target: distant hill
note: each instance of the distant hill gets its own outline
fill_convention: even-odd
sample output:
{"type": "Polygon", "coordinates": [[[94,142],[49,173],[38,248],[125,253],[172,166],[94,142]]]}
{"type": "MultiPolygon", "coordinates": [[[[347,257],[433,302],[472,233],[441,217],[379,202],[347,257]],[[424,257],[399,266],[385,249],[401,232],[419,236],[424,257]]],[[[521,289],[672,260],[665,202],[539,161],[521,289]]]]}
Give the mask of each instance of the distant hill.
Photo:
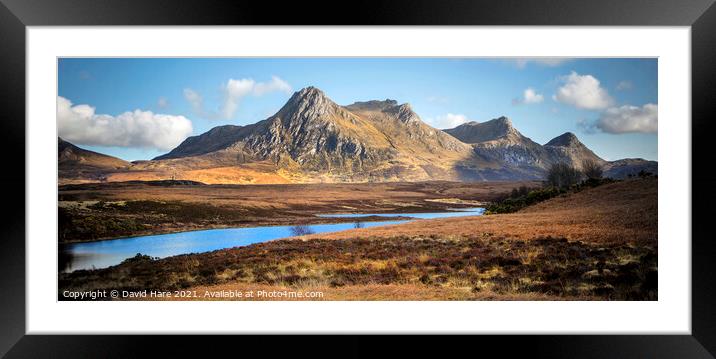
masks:
{"type": "Polygon", "coordinates": [[[631,176],[638,176],[641,172],[654,174],[658,174],[658,162],[654,161],[650,161],[638,158],[630,158],[628,159],[623,159],[610,162],[605,165],[605,170],[604,175],[611,178],[622,179],[631,176]]]}
{"type": "Polygon", "coordinates": [[[65,179],[64,183],[73,182],[68,180],[73,179],[78,182],[95,181],[100,181],[105,179],[107,173],[116,171],[129,169],[131,165],[129,162],[117,158],[92,151],[83,149],[58,137],[58,170],[60,179],[65,179]]]}
{"type": "Polygon", "coordinates": [[[604,166],[607,162],[598,156],[583,144],[579,140],[572,132],[567,132],[554,138],[545,144],[544,147],[548,152],[551,162],[564,162],[569,164],[576,168],[581,169],[583,162],[587,160],[593,161],[598,164],[604,166]]]}
{"type": "MultiPolygon", "coordinates": [[[[577,167],[586,159],[592,159],[603,165],[608,175],[625,176],[637,169],[655,170],[656,163],[635,159],[611,162],[604,161],[584,145],[571,133],[562,134],[542,146],[521,134],[506,116],[482,123],[470,122],[444,131],[433,128],[421,120],[409,104],[400,104],[392,99],[358,102],[345,106],[338,105],[316,87],[307,87],[295,93],[277,113],[259,122],[244,126],[226,125],[216,127],[202,134],[188,138],[170,152],[150,160],[130,163],[89,151],[82,156],[73,155],[79,148],[68,143],[73,148],[61,162],[74,158],[88,169],[90,165],[98,179],[109,181],[154,180],[191,180],[207,183],[266,183],[397,181],[444,180],[466,181],[542,179],[551,163],[567,162],[577,167]]],[[[61,170],[61,176],[71,177],[77,174],[61,170]]]]}
{"type": "Polygon", "coordinates": [[[68,169],[80,167],[90,169],[121,169],[129,167],[130,163],[121,159],[77,147],[77,146],[58,137],[58,164],[61,169],[68,169]]]}
{"type": "Polygon", "coordinates": [[[552,139],[543,145],[538,144],[523,135],[513,127],[511,121],[503,116],[483,123],[472,121],[444,131],[466,143],[472,143],[478,155],[488,160],[502,162],[506,168],[511,167],[513,172],[521,170],[526,178],[542,178],[544,172],[551,164],[560,162],[567,163],[579,169],[586,160],[591,160],[603,167],[605,176],[619,179],[638,174],[641,171],[656,174],[658,170],[658,162],[641,159],[625,159],[608,162],[597,155],[580,141],[574,133],[567,132],[552,139]]]}

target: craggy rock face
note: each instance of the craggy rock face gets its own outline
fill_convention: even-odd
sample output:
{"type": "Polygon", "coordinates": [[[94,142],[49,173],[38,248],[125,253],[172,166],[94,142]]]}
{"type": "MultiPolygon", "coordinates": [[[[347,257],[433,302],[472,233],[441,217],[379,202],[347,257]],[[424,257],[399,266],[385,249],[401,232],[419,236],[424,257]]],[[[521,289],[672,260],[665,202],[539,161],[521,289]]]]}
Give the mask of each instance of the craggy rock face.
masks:
{"type": "Polygon", "coordinates": [[[361,172],[394,157],[394,151],[387,142],[381,143],[369,137],[375,130],[368,127],[363,120],[334,103],[319,90],[314,88],[306,88],[294,94],[284,107],[275,115],[267,120],[262,131],[257,131],[245,140],[247,147],[258,156],[279,163],[282,157],[288,157],[303,170],[311,172],[343,173],[361,172]]]}
{"type": "Polygon", "coordinates": [[[481,171],[483,176],[488,180],[501,180],[518,178],[535,179],[542,178],[547,168],[555,159],[545,148],[522,134],[514,128],[510,120],[505,116],[482,123],[469,122],[452,129],[444,130],[464,142],[473,144],[475,155],[490,162],[500,163],[502,167],[488,171],[481,171]]]}

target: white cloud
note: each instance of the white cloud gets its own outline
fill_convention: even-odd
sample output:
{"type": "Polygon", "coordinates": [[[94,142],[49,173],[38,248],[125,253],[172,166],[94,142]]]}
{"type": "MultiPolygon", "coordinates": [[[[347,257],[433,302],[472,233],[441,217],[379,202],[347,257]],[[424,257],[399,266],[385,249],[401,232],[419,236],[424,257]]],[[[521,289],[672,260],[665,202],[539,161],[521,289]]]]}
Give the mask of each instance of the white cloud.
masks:
{"type": "Polygon", "coordinates": [[[522,69],[526,67],[529,63],[533,63],[541,66],[552,67],[556,67],[572,60],[568,58],[550,58],[546,57],[544,58],[524,58],[510,59],[509,61],[513,62],[518,68],[522,69]]]}
{"type": "Polygon", "coordinates": [[[523,95],[524,97],[523,101],[527,104],[540,103],[544,100],[544,99],[543,95],[536,93],[533,89],[529,88],[525,90],[523,95]]]}
{"type": "Polygon", "coordinates": [[[162,97],[159,98],[157,102],[157,106],[162,109],[166,108],[169,106],[169,102],[167,98],[162,96],[162,97]]]}
{"type": "Polygon", "coordinates": [[[542,94],[537,93],[534,89],[530,88],[526,88],[528,89],[524,90],[522,98],[518,98],[513,100],[513,105],[526,104],[535,104],[543,102],[544,98],[542,94]]]}
{"type": "Polygon", "coordinates": [[[633,88],[633,84],[629,81],[624,80],[619,82],[616,87],[616,90],[619,91],[629,90],[633,88]]]}
{"type": "Polygon", "coordinates": [[[571,74],[563,77],[564,85],[558,88],[556,94],[552,97],[555,101],[574,106],[581,109],[596,110],[604,109],[612,105],[613,100],[606,90],[602,88],[598,79],[590,75],[580,75],[572,70],[571,74]]]}
{"type": "Polygon", "coordinates": [[[254,79],[241,79],[239,80],[229,79],[224,88],[225,99],[221,109],[221,114],[223,119],[231,119],[236,112],[240,99],[251,93],[255,85],[254,79]]]}
{"type": "Polygon", "coordinates": [[[58,135],[66,140],[77,144],[107,146],[153,148],[160,150],[169,150],[175,147],[191,134],[193,130],[191,121],[183,116],[156,114],[150,111],[135,110],[131,112],[126,112],[116,116],[95,113],[95,108],[85,104],[73,105],[68,99],[58,96],[57,101],[57,113],[58,135]]]}
{"type": "Polygon", "coordinates": [[[467,117],[463,114],[459,114],[447,113],[447,114],[435,117],[436,118],[429,118],[425,121],[433,127],[440,129],[447,129],[456,127],[460,125],[469,121],[467,117]]]}
{"type": "Polygon", "coordinates": [[[658,129],[658,105],[649,103],[641,107],[628,105],[610,108],[605,111],[595,123],[595,127],[604,132],[615,134],[626,133],[656,133],[658,129]]]}
{"type": "Polygon", "coordinates": [[[256,96],[260,96],[266,93],[275,92],[282,92],[288,94],[292,93],[292,88],[287,82],[280,78],[276,76],[272,76],[271,82],[263,83],[260,82],[255,84],[253,92],[256,96]]]}
{"type": "Polygon", "coordinates": [[[224,99],[218,111],[209,111],[205,109],[203,98],[199,93],[190,88],[184,88],[184,97],[191,105],[194,111],[198,116],[209,119],[232,119],[238,109],[241,99],[249,95],[260,96],[274,92],[282,92],[290,95],[292,90],[291,86],[284,80],[276,76],[272,76],[271,80],[267,82],[257,82],[250,78],[238,79],[229,79],[226,84],[222,86],[221,90],[223,93],[224,99]]]}

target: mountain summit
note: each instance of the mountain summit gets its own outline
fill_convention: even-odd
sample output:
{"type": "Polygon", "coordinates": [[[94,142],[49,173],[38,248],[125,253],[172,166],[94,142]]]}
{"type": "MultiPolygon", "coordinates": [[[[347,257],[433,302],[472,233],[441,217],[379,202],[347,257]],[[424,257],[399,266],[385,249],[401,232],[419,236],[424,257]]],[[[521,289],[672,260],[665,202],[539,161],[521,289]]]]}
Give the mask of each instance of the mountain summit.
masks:
{"type": "Polygon", "coordinates": [[[606,162],[587,147],[571,132],[567,132],[554,138],[545,144],[544,147],[552,158],[552,162],[565,162],[576,168],[581,169],[583,163],[587,160],[595,162],[600,165],[604,166],[606,162]]]}
{"type": "Polygon", "coordinates": [[[471,144],[489,141],[519,137],[521,134],[514,128],[510,119],[504,116],[486,122],[480,123],[473,121],[465,123],[454,128],[445,130],[445,132],[466,143],[471,143],[471,144]]]}
{"type": "Polygon", "coordinates": [[[567,132],[563,134],[554,138],[544,145],[547,146],[555,146],[564,147],[577,146],[582,145],[578,139],[576,135],[571,132],[567,132]]]}

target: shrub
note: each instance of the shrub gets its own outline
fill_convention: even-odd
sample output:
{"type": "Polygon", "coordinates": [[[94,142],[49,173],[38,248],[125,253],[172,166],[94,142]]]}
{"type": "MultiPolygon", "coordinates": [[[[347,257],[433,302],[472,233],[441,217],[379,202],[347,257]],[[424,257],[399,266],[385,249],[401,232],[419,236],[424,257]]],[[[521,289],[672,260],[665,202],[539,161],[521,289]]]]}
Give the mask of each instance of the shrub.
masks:
{"type": "Polygon", "coordinates": [[[511,192],[510,197],[515,198],[527,195],[530,191],[531,189],[525,186],[521,186],[518,188],[513,188],[511,192]]]}
{"type": "Polygon", "coordinates": [[[293,236],[300,236],[304,235],[313,234],[315,233],[310,226],[306,225],[297,225],[291,227],[290,230],[293,236]]]}
{"type": "Polygon", "coordinates": [[[137,263],[150,262],[154,260],[156,260],[159,258],[154,258],[150,256],[141,254],[142,253],[138,253],[133,257],[127,258],[120,263],[122,264],[137,263]]]}
{"type": "Polygon", "coordinates": [[[523,186],[518,188],[514,188],[510,193],[500,196],[494,201],[486,206],[484,214],[509,213],[515,212],[523,208],[555,197],[564,193],[573,192],[578,192],[585,189],[600,186],[600,185],[614,182],[615,180],[608,178],[589,178],[579,183],[579,177],[582,173],[571,167],[565,169],[563,168],[555,171],[554,181],[547,181],[547,186],[543,188],[531,189],[523,186]],[[569,174],[565,180],[562,175],[564,173],[569,174]]]}
{"type": "Polygon", "coordinates": [[[521,188],[517,190],[513,190],[509,196],[501,199],[488,205],[486,208],[486,214],[499,213],[511,213],[533,204],[552,198],[564,193],[564,191],[556,187],[548,187],[546,188],[529,190],[531,189],[522,190],[521,188]]]}
{"type": "Polygon", "coordinates": [[[649,177],[654,176],[654,174],[650,172],[648,172],[642,169],[642,170],[639,171],[637,175],[640,178],[645,178],[649,177]]]}
{"type": "Polygon", "coordinates": [[[579,170],[566,163],[561,162],[551,165],[548,171],[546,180],[548,185],[557,188],[567,188],[580,182],[582,174],[579,170]]]}
{"type": "Polygon", "coordinates": [[[603,175],[603,170],[601,165],[596,161],[592,159],[587,159],[582,162],[582,171],[584,175],[590,180],[597,179],[601,179],[603,175]]]}

